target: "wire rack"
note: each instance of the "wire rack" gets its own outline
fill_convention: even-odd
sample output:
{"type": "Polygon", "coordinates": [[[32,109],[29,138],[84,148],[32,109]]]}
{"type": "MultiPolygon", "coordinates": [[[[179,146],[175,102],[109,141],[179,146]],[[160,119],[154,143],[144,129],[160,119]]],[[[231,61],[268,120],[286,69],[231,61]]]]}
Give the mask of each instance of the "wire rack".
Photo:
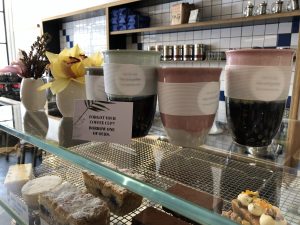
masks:
{"type": "MultiPolygon", "coordinates": [[[[231,207],[230,201],[234,198],[242,191],[248,189],[260,192],[261,197],[273,204],[280,207],[285,217],[290,224],[300,224],[300,177],[295,174],[285,172],[281,167],[266,167],[258,165],[249,160],[243,161],[231,158],[226,154],[217,154],[199,149],[190,149],[174,146],[168,143],[149,138],[140,138],[134,139],[130,145],[122,145],[94,142],[82,144],[69,149],[87,158],[100,163],[105,162],[112,163],[120,168],[127,168],[144,175],[146,181],[152,185],[164,190],[178,183],[221,197],[224,201],[223,210],[229,210],[231,207]]],[[[36,169],[36,175],[55,174],[83,189],[85,188],[81,177],[81,172],[79,168],[56,157],[48,154],[43,161],[42,165],[36,169]]],[[[112,216],[112,224],[130,224],[131,218],[144,208],[155,203],[145,200],[142,206],[134,212],[123,217],[112,216]]],[[[161,209],[159,205],[154,206],[161,209]]]]}

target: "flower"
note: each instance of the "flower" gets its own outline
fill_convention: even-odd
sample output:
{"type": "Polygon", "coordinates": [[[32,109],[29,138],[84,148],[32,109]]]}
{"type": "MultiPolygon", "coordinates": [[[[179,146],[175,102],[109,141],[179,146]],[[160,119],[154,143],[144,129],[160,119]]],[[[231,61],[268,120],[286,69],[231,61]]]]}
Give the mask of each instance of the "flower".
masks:
{"type": "Polygon", "coordinates": [[[64,90],[72,80],[81,84],[84,84],[85,80],[84,78],[85,72],[85,67],[100,66],[103,64],[103,57],[99,52],[95,53],[89,57],[85,55],[78,45],[76,45],[72,48],[68,49],[66,48],[58,54],[50,53],[52,52],[46,52],[46,55],[50,62],[50,66],[49,67],[52,74],[54,78],[54,81],[48,83],[40,87],[39,90],[43,90],[50,87],[51,91],[56,94],[64,90]]]}
{"type": "Polygon", "coordinates": [[[47,59],[45,54],[47,45],[50,41],[51,37],[48,33],[44,33],[41,37],[38,36],[36,41],[32,44],[29,53],[26,53],[26,51],[22,50],[19,51],[20,57],[18,61],[13,61],[11,64],[0,69],[0,72],[5,73],[15,73],[24,78],[32,78],[37,79],[43,76],[44,73],[47,65],[49,62],[47,59]]]}

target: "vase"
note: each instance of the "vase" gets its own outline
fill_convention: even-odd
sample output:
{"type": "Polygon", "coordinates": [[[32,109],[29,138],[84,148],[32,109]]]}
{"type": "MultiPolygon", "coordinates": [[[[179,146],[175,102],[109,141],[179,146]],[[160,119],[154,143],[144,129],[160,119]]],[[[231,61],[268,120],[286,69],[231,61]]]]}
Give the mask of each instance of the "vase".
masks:
{"type": "Polygon", "coordinates": [[[22,103],[27,111],[33,111],[44,110],[44,109],[46,102],[46,92],[44,91],[38,91],[37,89],[44,84],[43,80],[40,78],[36,79],[32,78],[23,78],[21,82],[20,94],[20,98],[22,103]]]}
{"type": "Polygon", "coordinates": [[[71,81],[67,87],[62,91],[56,94],[56,100],[57,106],[60,112],[63,116],[64,117],[73,117],[74,109],[74,101],[77,99],[86,99],[86,96],[85,85],[74,81],[71,81]]]}
{"type": "Polygon", "coordinates": [[[28,134],[39,137],[44,138],[46,137],[48,131],[49,125],[47,114],[46,115],[45,111],[36,111],[34,112],[30,111],[26,111],[23,117],[23,119],[24,131],[28,134]]]}

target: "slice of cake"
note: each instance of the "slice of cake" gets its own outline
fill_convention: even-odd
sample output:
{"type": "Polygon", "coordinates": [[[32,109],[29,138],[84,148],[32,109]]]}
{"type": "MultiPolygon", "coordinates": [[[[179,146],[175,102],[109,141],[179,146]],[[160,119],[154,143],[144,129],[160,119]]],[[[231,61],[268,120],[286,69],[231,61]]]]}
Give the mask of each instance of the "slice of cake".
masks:
{"type": "Polygon", "coordinates": [[[4,184],[5,186],[8,190],[17,194],[19,194],[21,193],[21,189],[26,182],[27,182],[34,177],[33,175],[32,164],[28,163],[30,164],[19,164],[11,166],[10,166],[5,179],[4,184]]]}
{"type": "Polygon", "coordinates": [[[22,188],[21,193],[22,191],[22,196],[27,205],[31,208],[38,208],[38,196],[42,193],[44,193],[54,188],[60,184],[61,184],[63,180],[60,177],[56,176],[44,176],[42,177],[36,178],[27,182],[22,188]]]}
{"type": "MultiPolygon", "coordinates": [[[[258,192],[254,192],[250,190],[246,190],[238,195],[236,199],[233,199],[231,203],[233,212],[238,215],[241,219],[249,222],[249,224],[254,225],[287,225],[287,221],[286,221],[281,213],[280,209],[272,205],[268,202],[260,197],[258,192]]],[[[223,215],[227,217],[233,219],[230,217],[228,217],[228,212],[223,212],[223,215]]]]}
{"type": "Polygon", "coordinates": [[[84,193],[69,183],[64,182],[52,190],[42,194],[39,197],[40,212],[40,216],[50,224],[77,225],[109,225],[109,216],[110,212],[108,207],[106,203],[100,199],[93,196],[93,195],[84,193]]]}
{"type": "MultiPolygon", "coordinates": [[[[221,213],[223,205],[223,200],[220,198],[212,195],[208,193],[197,190],[177,183],[173,186],[166,190],[168,192],[186,200],[198,205],[202,207],[218,213],[221,213]]],[[[171,210],[164,207],[163,208],[164,210],[173,214],[173,215],[178,217],[185,221],[195,223],[187,218],[176,213],[171,210]]]]}
{"type": "MultiPolygon", "coordinates": [[[[82,171],[84,182],[88,192],[106,201],[111,211],[118,216],[122,216],[134,210],[140,206],[142,202],[143,197],[132,192],[123,187],[120,186],[104,178],[87,171],[82,171]]],[[[131,174],[126,170],[124,170],[126,173],[133,177],[141,178],[141,175],[131,174]]]]}
{"type": "Polygon", "coordinates": [[[132,225],[162,225],[160,224],[167,225],[188,225],[190,224],[177,218],[169,215],[152,207],[149,207],[144,210],[132,218],[132,225]]]}

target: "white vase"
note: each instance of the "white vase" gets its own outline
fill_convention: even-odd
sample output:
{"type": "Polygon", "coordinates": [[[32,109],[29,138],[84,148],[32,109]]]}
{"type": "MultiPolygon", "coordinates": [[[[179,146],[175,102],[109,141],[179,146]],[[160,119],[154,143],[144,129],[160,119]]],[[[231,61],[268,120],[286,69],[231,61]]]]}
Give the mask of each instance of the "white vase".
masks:
{"type": "Polygon", "coordinates": [[[36,90],[44,84],[43,80],[39,78],[38,79],[30,78],[23,78],[21,82],[20,94],[20,98],[22,103],[27,111],[33,111],[44,110],[47,98],[46,97],[46,92],[45,90],[41,91],[36,90]]]}
{"type": "Polygon", "coordinates": [[[73,117],[74,109],[74,101],[77,99],[86,99],[86,95],[85,86],[86,85],[78,83],[74,81],[71,81],[67,87],[62,91],[56,94],[56,100],[57,106],[63,117],[73,117]]]}

